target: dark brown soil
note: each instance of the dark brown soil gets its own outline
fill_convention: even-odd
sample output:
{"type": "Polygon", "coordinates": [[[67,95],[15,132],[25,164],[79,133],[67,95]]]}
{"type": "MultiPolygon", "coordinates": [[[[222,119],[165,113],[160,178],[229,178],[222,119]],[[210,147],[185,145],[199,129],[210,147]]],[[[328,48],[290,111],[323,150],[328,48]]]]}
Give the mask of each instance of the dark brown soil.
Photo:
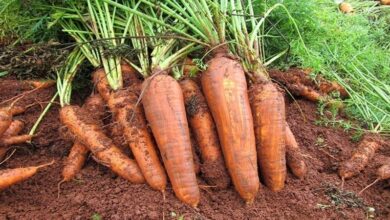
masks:
{"type": "MultiPolygon", "coordinates": [[[[57,184],[61,179],[62,164],[71,146],[70,142],[62,141],[58,132],[60,126],[58,116],[58,106],[54,107],[47,115],[38,130],[38,136],[34,138],[33,145],[20,145],[11,159],[1,166],[0,169],[42,164],[55,158],[56,164],[42,170],[34,177],[22,183],[0,192],[0,219],[89,219],[101,216],[105,219],[162,219],[163,215],[168,219],[180,219],[182,215],[187,219],[366,219],[371,216],[381,219],[390,219],[390,192],[387,181],[383,181],[370,188],[360,197],[347,192],[356,193],[369,183],[374,180],[376,168],[390,156],[390,150],[386,148],[379,151],[373,161],[359,176],[346,181],[343,192],[340,188],[340,180],[336,173],[339,162],[346,159],[358,144],[351,141],[353,133],[346,132],[341,129],[324,127],[315,125],[318,118],[316,104],[301,100],[295,102],[289,101],[287,108],[287,120],[305,155],[309,170],[305,180],[298,180],[289,173],[285,189],[275,194],[263,186],[253,205],[246,206],[231,186],[228,190],[215,191],[199,179],[201,186],[201,201],[197,210],[182,204],[175,197],[170,187],[167,191],[165,200],[160,192],[151,190],[147,185],[133,185],[115,175],[108,169],[97,164],[91,157],[76,180],[62,184],[61,196],[57,199],[57,184]]],[[[15,84],[0,81],[0,102],[22,92],[15,84]]],[[[37,105],[30,108],[25,114],[17,116],[27,123],[26,133],[40,114],[41,107],[37,105]]],[[[43,102],[49,100],[54,92],[54,88],[48,90],[40,91],[18,104],[28,104],[32,102],[43,102]]]]}

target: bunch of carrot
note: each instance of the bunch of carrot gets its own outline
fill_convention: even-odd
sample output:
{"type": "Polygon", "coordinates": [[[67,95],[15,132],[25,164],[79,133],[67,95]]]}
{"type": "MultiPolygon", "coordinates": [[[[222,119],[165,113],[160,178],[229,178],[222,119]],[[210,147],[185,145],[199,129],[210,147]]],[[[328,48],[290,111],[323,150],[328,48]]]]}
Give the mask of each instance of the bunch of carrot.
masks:
{"type": "Polygon", "coordinates": [[[177,197],[182,201],[194,207],[198,206],[200,195],[196,176],[198,169],[207,183],[216,188],[227,188],[231,181],[242,198],[248,203],[253,202],[260,187],[260,175],[265,184],[273,191],[282,190],[285,184],[287,165],[298,178],[303,178],[307,171],[306,165],[294,136],[286,122],[283,96],[276,85],[272,83],[263,66],[261,43],[260,39],[263,21],[255,18],[251,1],[247,2],[249,7],[244,7],[242,1],[178,0],[157,3],[151,0],[118,2],[110,0],[86,0],[86,11],[80,12],[74,4],[63,10],[57,20],[68,34],[80,45],[70,55],[66,66],[59,72],[57,84],[61,101],[60,119],[71,135],[74,142],[64,167],[62,182],[71,180],[81,168],[89,151],[97,162],[107,166],[120,176],[134,183],[147,182],[153,189],[165,192],[168,178],[177,197]],[[92,79],[98,94],[91,95],[82,107],[70,104],[72,81],[79,66],[86,59],[96,68],[92,79]],[[128,144],[135,161],[115,145],[108,132],[103,128],[102,117],[107,108],[112,116],[116,133],[121,133],[128,144]],[[200,79],[191,77],[195,71],[188,58],[193,52],[210,54],[206,58],[206,66],[199,75],[200,79]],[[120,53],[106,53],[109,47],[118,47],[128,43],[136,52],[136,58],[129,59],[120,53]],[[155,37],[161,32],[175,32],[180,38],[189,41],[183,44],[179,39],[155,37]],[[249,20],[244,16],[227,16],[239,13],[247,13],[249,20]],[[87,42],[100,41],[97,47],[87,42]],[[195,141],[191,143],[191,135],[195,141]]]}

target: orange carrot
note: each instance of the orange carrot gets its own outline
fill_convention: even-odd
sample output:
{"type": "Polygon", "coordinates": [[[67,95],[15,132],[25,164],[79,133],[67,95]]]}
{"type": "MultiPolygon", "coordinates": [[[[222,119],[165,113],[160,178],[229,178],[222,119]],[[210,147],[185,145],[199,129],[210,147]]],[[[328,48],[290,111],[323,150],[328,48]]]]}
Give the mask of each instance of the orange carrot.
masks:
{"type": "MultiPolygon", "coordinates": [[[[108,84],[105,78],[100,75],[94,76],[95,83],[97,83],[97,88],[102,97],[105,97],[110,111],[112,112],[116,122],[120,125],[123,131],[123,134],[126,139],[146,181],[152,188],[161,191],[165,191],[167,179],[164,169],[159,159],[152,137],[147,128],[147,125],[143,110],[141,105],[137,105],[138,99],[138,93],[141,83],[135,75],[135,70],[126,65],[122,65],[122,71],[125,80],[128,79],[126,84],[131,83],[128,88],[116,91],[111,91],[106,87],[108,84]],[[106,94],[108,90],[110,94],[106,94]]],[[[96,73],[101,74],[101,71],[96,73]]]]}
{"type": "Polygon", "coordinates": [[[76,174],[80,171],[84,164],[86,160],[89,151],[87,147],[80,143],[80,142],[76,141],[73,145],[67,158],[62,174],[63,178],[62,182],[69,181],[74,178],[76,174]]]}
{"type": "Polygon", "coordinates": [[[28,179],[36,174],[38,170],[42,168],[54,164],[54,159],[52,162],[45,164],[37,166],[28,167],[22,168],[9,169],[1,170],[0,173],[0,191],[5,189],[13,185],[28,179]]]}
{"type": "Polygon", "coordinates": [[[8,129],[12,122],[12,115],[10,111],[6,108],[1,108],[0,111],[0,137],[2,136],[4,132],[8,129]]]}
{"type": "Polygon", "coordinates": [[[339,166],[339,170],[338,173],[340,177],[344,180],[352,177],[359,174],[359,172],[363,170],[369,162],[374,156],[375,152],[380,148],[380,144],[379,141],[372,139],[367,136],[365,136],[351,156],[351,158],[345,161],[339,166]]]}
{"type": "Polygon", "coordinates": [[[18,120],[14,120],[14,122],[13,120],[7,130],[3,133],[3,137],[7,137],[14,136],[18,134],[22,131],[24,127],[24,123],[22,121],[18,120]]]}
{"type": "Polygon", "coordinates": [[[93,154],[96,159],[102,164],[108,167],[123,178],[128,180],[133,183],[144,183],[144,178],[136,162],[130,159],[119,150],[112,142],[112,140],[105,135],[101,127],[90,115],[88,112],[77,106],[67,105],[60,110],[60,118],[62,123],[75,135],[76,139],[86,146],[93,154]]]}
{"type": "Polygon", "coordinates": [[[390,5],[390,0],[380,0],[381,4],[384,5],[390,5]]]}
{"type": "Polygon", "coordinates": [[[18,136],[5,137],[1,137],[0,140],[0,146],[9,146],[17,144],[21,144],[26,142],[31,141],[32,137],[32,135],[16,135],[18,136]]]}
{"type": "Polygon", "coordinates": [[[354,9],[353,8],[351,4],[346,2],[343,2],[339,4],[339,7],[340,11],[347,14],[353,12],[354,9]]]}
{"type": "Polygon", "coordinates": [[[192,152],[194,165],[194,170],[195,174],[199,174],[201,170],[200,160],[198,155],[196,151],[197,147],[198,149],[197,143],[191,134],[190,135],[191,144],[192,148],[192,152]]]}
{"type": "Polygon", "coordinates": [[[33,87],[37,89],[46,89],[51,87],[55,85],[56,83],[56,81],[52,80],[25,80],[24,83],[25,83],[32,86],[33,87]]]}
{"type": "Polygon", "coordinates": [[[257,146],[258,160],[261,174],[265,184],[273,191],[279,191],[284,188],[286,176],[286,157],[285,141],[286,133],[284,97],[273,83],[269,82],[263,83],[259,82],[251,85],[249,92],[250,99],[254,120],[254,124],[257,146]]]}
{"type": "Polygon", "coordinates": [[[378,182],[378,181],[390,179],[390,164],[385,164],[378,168],[376,173],[377,179],[372,182],[372,183],[368,185],[358,193],[359,195],[363,193],[364,191],[372,186],[378,182]]]}
{"type": "Polygon", "coordinates": [[[307,172],[307,168],[302,154],[300,150],[299,146],[288,124],[286,124],[286,162],[288,166],[292,172],[295,176],[301,179],[305,176],[307,172]]]}
{"type": "Polygon", "coordinates": [[[225,163],[223,157],[218,137],[214,122],[204,96],[196,82],[190,79],[183,79],[180,83],[183,93],[188,118],[191,129],[199,146],[202,160],[202,173],[206,181],[210,184],[220,188],[227,188],[230,182],[230,179],[225,167],[225,163]]]}
{"type": "Polygon", "coordinates": [[[144,82],[144,96],[142,100],[146,117],[150,125],[160,151],[166,169],[174,191],[177,197],[182,201],[194,207],[198,205],[200,197],[194,166],[188,125],[185,110],[183,95],[179,83],[169,75],[163,74],[158,75],[152,74],[155,75],[144,82]]]}
{"type": "Polygon", "coordinates": [[[240,196],[249,203],[253,202],[260,186],[258,174],[256,149],[252,115],[247,92],[247,84],[243,69],[239,62],[226,56],[226,53],[217,53],[208,63],[208,67],[201,77],[202,88],[216,125],[226,164],[233,183],[240,196]]]}
{"type": "MultiPolygon", "coordinates": [[[[88,148],[78,141],[76,140],[71,149],[67,159],[64,166],[62,174],[63,179],[60,183],[64,182],[69,181],[74,178],[76,174],[80,171],[84,164],[86,160],[89,151],[88,148]]],[[[85,102],[82,108],[100,125],[103,118],[105,109],[104,102],[99,95],[90,95],[85,102]]]]}

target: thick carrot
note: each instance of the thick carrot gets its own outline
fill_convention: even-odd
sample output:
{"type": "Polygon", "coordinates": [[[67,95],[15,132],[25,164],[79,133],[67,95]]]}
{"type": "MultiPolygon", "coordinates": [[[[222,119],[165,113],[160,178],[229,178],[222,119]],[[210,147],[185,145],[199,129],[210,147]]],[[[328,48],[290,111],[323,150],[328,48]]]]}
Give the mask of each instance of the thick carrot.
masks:
{"type": "Polygon", "coordinates": [[[3,137],[7,137],[14,136],[18,134],[22,131],[24,127],[24,123],[22,121],[18,120],[13,120],[7,130],[3,133],[3,137]]]}
{"type": "Polygon", "coordinates": [[[141,105],[137,105],[138,99],[139,98],[138,93],[142,84],[140,80],[136,77],[136,73],[134,69],[127,65],[122,65],[122,72],[125,83],[124,84],[129,87],[118,91],[111,91],[106,87],[108,84],[105,76],[101,76],[101,72],[97,72],[98,75],[94,77],[97,89],[102,96],[106,98],[106,101],[110,110],[113,114],[115,121],[119,124],[135,158],[148,184],[154,189],[164,191],[166,187],[167,179],[164,169],[159,159],[153,139],[148,130],[146,120],[141,105]],[[109,91],[108,97],[107,95],[107,91],[109,91]]]}
{"type": "Polygon", "coordinates": [[[89,116],[89,113],[77,106],[67,105],[60,110],[60,118],[62,123],[75,135],[76,139],[86,146],[92,152],[94,156],[99,162],[108,167],[123,178],[135,183],[143,183],[144,179],[136,162],[130,159],[119,150],[112,142],[112,140],[105,135],[102,129],[95,120],[89,116]]]}
{"type": "Polygon", "coordinates": [[[286,154],[285,143],[286,135],[285,108],[284,97],[273,83],[269,82],[257,83],[252,84],[249,93],[250,101],[254,119],[254,124],[259,165],[261,174],[265,184],[273,191],[279,191],[284,188],[286,176],[286,154]]]}
{"type": "Polygon", "coordinates": [[[190,79],[183,79],[180,83],[183,93],[187,114],[189,121],[190,127],[194,135],[199,147],[202,160],[202,173],[206,181],[210,184],[220,188],[227,188],[230,182],[230,179],[225,167],[225,163],[223,157],[218,137],[215,125],[208,106],[207,105],[205,98],[196,82],[190,79]]]}
{"type": "Polygon", "coordinates": [[[226,164],[234,185],[241,197],[249,203],[253,201],[259,189],[260,185],[258,174],[256,148],[253,126],[253,120],[247,92],[247,85],[246,80],[242,66],[237,61],[223,55],[217,55],[208,62],[208,67],[201,77],[202,88],[212,115],[215,121],[226,164]]]}
{"type": "Polygon", "coordinates": [[[162,74],[160,75],[155,75],[144,82],[144,88],[145,92],[142,101],[145,110],[145,114],[153,133],[160,151],[166,169],[174,191],[177,197],[182,201],[194,207],[198,205],[200,197],[194,166],[188,125],[185,110],[183,95],[179,83],[168,75],[162,74]]]}
{"type": "Polygon", "coordinates": [[[390,164],[385,164],[383,165],[377,169],[376,173],[377,179],[372,182],[372,183],[368,185],[357,194],[362,194],[365,190],[369,188],[378,182],[378,181],[390,179],[390,164]]]}
{"type": "Polygon", "coordinates": [[[351,156],[351,158],[345,161],[339,166],[339,170],[338,172],[339,176],[343,179],[347,179],[359,174],[359,172],[363,170],[369,162],[374,156],[375,152],[380,148],[380,143],[377,141],[368,137],[369,136],[365,136],[351,156]]]}
{"type": "Polygon", "coordinates": [[[17,144],[21,144],[26,142],[31,141],[32,137],[32,135],[16,135],[18,136],[5,137],[1,137],[0,140],[0,146],[9,146],[17,144]]]}
{"type": "Polygon", "coordinates": [[[0,191],[5,189],[13,185],[28,179],[36,174],[38,170],[42,168],[53,164],[54,162],[53,160],[52,162],[45,164],[37,166],[28,167],[22,168],[9,169],[1,170],[0,173],[0,191]]]}
{"type": "Polygon", "coordinates": [[[302,154],[300,150],[299,146],[288,124],[286,124],[286,161],[287,165],[295,176],[301,179],[305,176],[307,172],[307,168],[302,154]]]}

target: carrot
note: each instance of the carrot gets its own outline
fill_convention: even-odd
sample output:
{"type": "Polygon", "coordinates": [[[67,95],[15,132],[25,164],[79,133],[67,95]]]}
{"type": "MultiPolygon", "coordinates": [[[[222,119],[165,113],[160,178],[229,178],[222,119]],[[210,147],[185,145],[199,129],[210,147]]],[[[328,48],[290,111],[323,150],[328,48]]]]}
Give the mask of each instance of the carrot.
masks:
{"type": "Polygon", "coordinates": [[[24,123],[22,121],[18,120],[14,120],[14,122],[13,120],[7,130],[3,133],[3,137],[7,137],[14,136],[18,134],[22,131],[24,127],[24,123]]]}
{"type": "Polygon", "coordinates": [[[23,82],[37,89],[46,89],[51,87],[55,85],[56,83],[56,81],[52,80],[26,80],[23,82]]]}
{"type": "Polygon", "coordinates": [[[0,138],[0,146],[11,146],[11,145],[24,143],[30,141],[31,141],[32,135],[17,135],[19,136],[4,137],[0,138]]]}
{"type": "Polygon", "coordinates": [[[285,114],[285,110],[284,97],[273,83],[269,82],[263,83],[253,83],[249,91],[249,95],[254,119],[254,125],[257,144],[257,149],[260,172],[266,185],[273,191],[279,191],[284,188],[286,176],[286,157],[285,141],[286,137],[285,114]]]}
{"type": "Polygon", "coordinates": [[[60,121],[75,135],[76,139],[86,146],[93,154],[96,159],[102,164],[108,167],[123,178],[128,180],[133,183],[143,183],[144,179],[136,162],[130,159],[119,150],[112,142],[112,140],[105,135],[101,127],[90,115],[88,112],[77,106],[68,105],[61,108],[60,113],[60,121]]]}
{"type": "Polygon", "coordinates": [[[346,2],[343,2],[339,4],[339,7],[340,11],[347,14],[353,12],[354,9],[353,8],[351,4],[346,2]]]}
{"type": "Polygon", "coordinates": [[[372,183],[368,185],[358,193],[359,195],[363,193],[364,191],[372,186],[378,182],[378,181],[390,179],[390,164],[385,164],[383,165],[377,169],[376,173],[377,179],[372,182],[372,183]]]}
{"type": "Polygon", "coordinates": [[[348,179],[359,174],[359,172],[363,170],[374,156],[375,152],[380,148],[380,144],[379,141],[372,139],[367,136],[365,136],[351,156],[351,158],[345,161],[339,166],[339,169],[338,173],[340,177],[344,180],[344,179],[348,179]]]}
{"type": "Polygon", "coordinates": [[[188,78],[181,81],[180,83],[183,93],[188,118],[190,127],[199,146],[202,160],[202,173],[205,179],[209,184],[217,186],[219,188],[227,188],[230,182],[230,179],[226,170],[224,161],[218,137],[215,125],[208,106],[207,105],[205,98],[196,82],[188,78]]]}
{"type": "Polygon", "coordinates": [[[4,132],[8,129],[12,122],[12,115],[10,111],[6,108],[2,108],[1,110],[0,108],[0,137],[2,136],[4,132]]]}
{"type": "Polygon", "coordinates": [[[226,165],[235,187],[241,197],[249,203],[253,201],[259,189],[260,185],[258,174],[255,139],[253,127],[253,120],[247,92],[247,84],[242,66],[237,61],[226,56],[223,52],[214,56],[208,63],[208,67],[201,77],[202,88],[212,115],[215,121],[226,165]]]}
{"type": "Polygon", "coordinates": [[[54,160],[53,161],[49,163],[36,166],[21,168],[9,169],[1,170],[0,173],[0,191],[5,189],[13,185],[21,182],[28,179],[36,174],[39,169],[46,167],[53,164],[54,160]]]}
{"type": "MultiPolygon", "coordinates": [[[[88,148],[78,141],[76,140],[71,149],[67,159],[64,166],[62,174],[63,178],[59,185],[63,182],[69,181],[74,178],[76,174],[80,171],[84,164],[86,160],[89,151],[88,148]]],[[[97,121],[97,123],[101,121],[104,115],[105,105],[104,107],[104,102],[99,95],[90,95],[85,102],[82,108],[95,120],[97,121]]]]}
{"type": "Polygon", "coordinates": [[[286,124],[286,161],[287,165],[295,176],[301,179],[305,176],[307,172],[307,168],[298,144],[288,124],[286,124]]]}
{"type": "Polygon", "coordinates": [[[62,173],[63,179],[61,182],[69,181],[74,178],[76,174],[80,171],[86,160],[89,151],[87,147],[81,143],[77,141],[73,144],[73,145],[68,156],[64,167],[62,173]]]}
{"type": "Polygon", "coordinates": [[[146,117],[150,125],[158,146],[166,169],[174,191],[177,197],[182,201],[194,207],[198,206],[200,194],[195,172],[188,125],[185,110],[183,95],[179,83],[169,75],[163,74],[158,75],[152,74],[153,76],[144,82],[144,95],[142,101],[144,108],[146,117]]]}
{"type": "MultiPolygon", "coordinates": [[[[167,180],[164,169],[159,159],[152,137],[147,128],[147,125],[143,110],[141,106],[137,104],[139,97],[137,93],[141,83],[135,76],[135,70],[126,65],[122,65],[122,72],[125,77],[132,79],[132,84],[129,88],[111,92],[108,96],[106,101],[111,112],[112,112],[116,122],[119,123],[123,131],[124,136],[128,142],[134,156],[148,184],[154,189],[161,191],[165,191],[167,180]]],[[[105,78],[101,78],[101,76],[95,76],[94,79],[99,80],[95,83],[103,85],[97,85],[98,90],[102,97],[106,96],[107,89],[103,87],[107,85],[105,78]]]]}
{"type": "Polygon", "coordinates": [[[381,4],[384,5],[390,5],[390,0],[380,0],[381,4]]]}
{"type": "Polygon", "coordinates": [[[190,138],[192,149],[193,160],[194,166],[194,171],[197,176],[201,171],[200,159],[197,153],[198,145],[196,141],[192,135],[190,133],[190,138]]]}

